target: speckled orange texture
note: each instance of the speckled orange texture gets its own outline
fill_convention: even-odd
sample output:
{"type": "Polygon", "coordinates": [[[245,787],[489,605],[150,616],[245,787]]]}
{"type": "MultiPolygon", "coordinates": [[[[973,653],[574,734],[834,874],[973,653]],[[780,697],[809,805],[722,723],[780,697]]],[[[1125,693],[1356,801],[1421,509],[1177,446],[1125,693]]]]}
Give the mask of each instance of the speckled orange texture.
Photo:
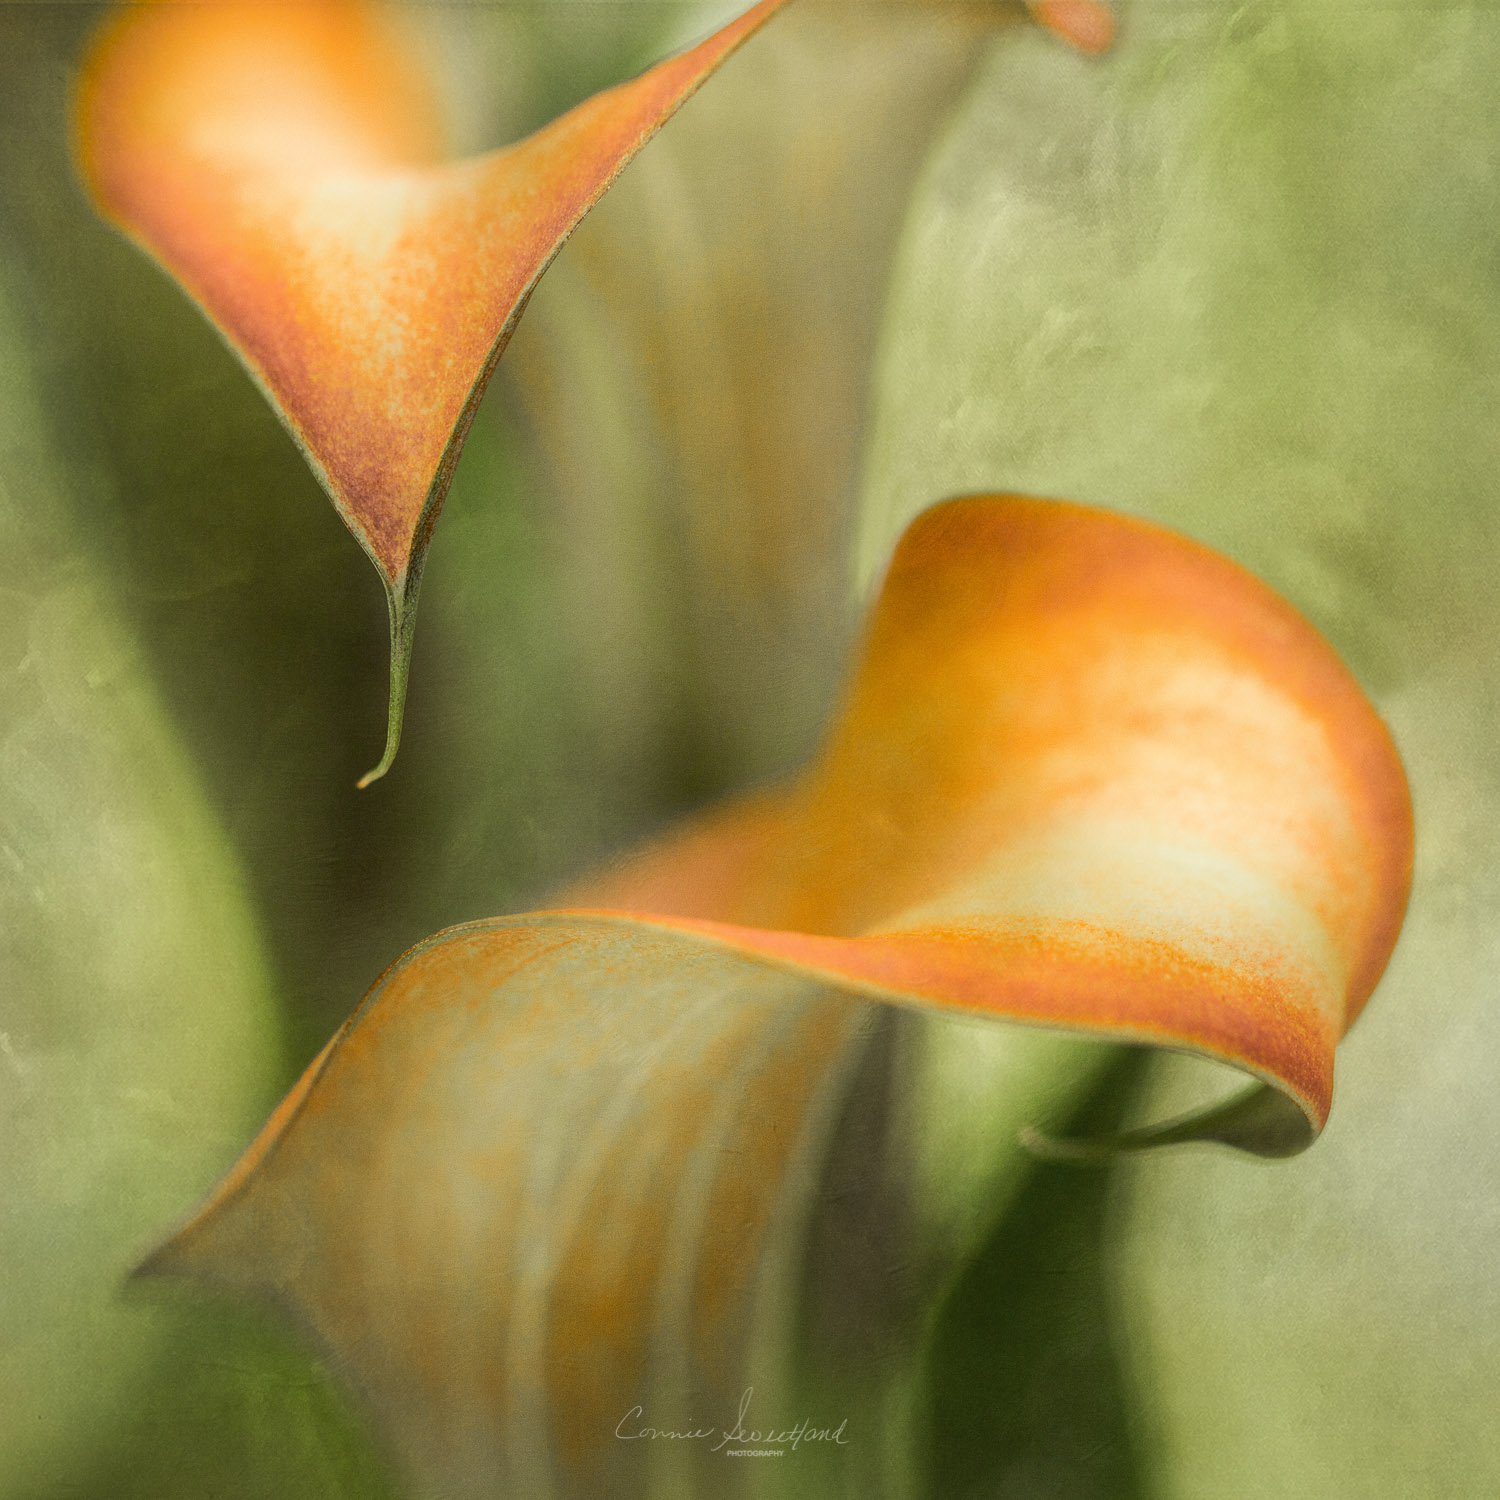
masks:
{"type": "Polygon", "coordinates": [[[76,104],[76,153],[98,208],[155,256],[193,295],[259,381],[316,468],[345,520],[393,585],[399,585],[431,529],[474,406],[530,289],[568,235],[638,149],[719,64],[784,2],[763,0],[702,44],[583,104],[517,145],[469,160],[446,161],[426,84],[371,6],[313,3],[146,4],[124,10],[102,32],[83,73],[76,104]]]}
{"type": "MultiPolygon", "coordinates": [[[[615,1427],[633,1411],[666,1428],[729,1420],[756,1367],[824,1151],[877,1001],[963,1012],[1199,1051],[1241,1065],[1296,1100],[1315,1129],[1328,1114],[1335,1044],[1383,970],[1404,909],[1413,847],[1406,783],[1389,735],[1359,689],[1314,630],[1248,574],[1179,536],[1095,510],[1019,498],[976,498],[937,507],[911,527],[894,560],[856,674],[821,758],[795,783],[717,812],[568,894],[567,901],[614,909],[503,917],[438,934],[393,966],[299,1084],[213,1200],[152,1263],[280,1298],[339,1361],[406,1466],[432,1494],[639,1495],[664,1485],[665,1446],[620,1441],[615,1427]]],[[[710,1453],[682,1448],[672,1482],[717,1494],[725,1473],[710,1453]]]]}
{"type": "Polygon", "coordinates": [[[751,951],[916,999],[1185,1046],[1238,1062],[1284,1087],[1320,1125],[1331,1102],[1333,1049],[1383,972],[1404,912],[1413,852],[1409,797],[1397,754],[1381,721],[1329,647],[1287,604],[1229,561],[1151,526],[1079,507],[1025,499],[974,498],[939,507],[915,523],[895,557],[847,703],[818,764],[782,793],[729,809],[568,896],[577,906],[650,909],[751,951]]]}
{"type": "MultiPolygon", "coordinates": [[[[1333,1049],[1381,977],[1399,931],[1411,879],[1414,828],[1404,771],[1384,724],[1330,648],[1283,600],[1227,559],[1150,524],[1066,503],[979,496],[938,506],[912,525],[893,560],[847,700],[818,761],[793,785],[719,810],[563,894],[568,907],[536,916],[539,924],[636,923],[709,941],[860,993],[1180,1046],[1244,1065],[1288,1091],[1320,1126],[1331,1103],[1333,1049]],[[1219,928],[1225,908],[1203,882],[1228,877],[1250,893],[1229,915],[1280,919],[1219,928]],[[1028,887],[1025,862],[1062,850],[1061,881],[1028,887]],[[1100,911],[1088,880],[1101,872],[1123,903],[1100,911]]],[[[441,933],[393,967],[376,991],[419,968],[425,1003],[478,1005],[510,979],[510,953],[531,948],[522,918],[441,933]]],[[[324,1107],[312,1082],[343,1057],[381,1047],[382,1011],[367,1006],[318,1057],[219,1194],[229,1196],[299,1111],[324,1107]]]]}

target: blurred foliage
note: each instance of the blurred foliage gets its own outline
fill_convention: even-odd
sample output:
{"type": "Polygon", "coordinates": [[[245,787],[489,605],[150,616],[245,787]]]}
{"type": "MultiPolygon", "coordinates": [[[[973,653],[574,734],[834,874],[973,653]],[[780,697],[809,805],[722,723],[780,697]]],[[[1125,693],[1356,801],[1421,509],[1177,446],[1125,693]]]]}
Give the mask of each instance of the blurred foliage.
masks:
{"type": "Polygon", "coordinates": [[[83,1439],[73,1430],[65,1463],[54,1456],[49,1482],[0,1492],[46,1500],[276,1500],[393,1500],[400,1492],[386,1462],[361,1424],[350,1415],[344,1390],[317,1356],[294,1342],[262,1308],[229,1308],[171,1289],[134,1287],[125,1291],[126,1304],[139,1312],[151,1307],[171,1322],[152,1363],[132,1382],[116,1423],[83,1439]]]}
{"type": "Polygon", "coordinates": [[[987,2],[935,5],[922,0],[873,7],[844,0],[799,0],[738,54],[642,154],[580,228],[537,291],[497,377],[514,388],[571,531],[593,539],[592,566],[574,576],[607,599],[630,581],[658,612],[653,656],[670,692],[670,759],[695,799],[792,771],[809,755],[842,678],[859,610],[844,581],[857,492],[868,370],[896,237],[930,138],[955,98],[981,41],[1015,18],[987,2]]]}
{"type": "Polygon", "coordinates": [[[0,729],[0,963],[0,1265],[0,1489],[30,1495],[58,1483],[78,1494],[93,1460],[84,1434],[106,1443],[132,1419],[157,1362],[192,1333],[193,1319],[177,1303],[122,1300],[121,1284],[143,1251],[231,1162],[282,1080],[281,1025],[254,915],[232,847],[210,809],[111,588],[107,568],[87,521],[110,488],[62,412],[38,400],[45,360],[25,352],[45,345],[25,314],[32,288],[0,230],[0,729]]]}
{"type": "MultiPolygon", "coordinates": [[[[1145,1495],[1129,1399],[1119,1375],[1103,1232],[1111,1184],[1109,1172],[1055,1163],[1036,1165],[997,1221],[987,1241],[967,1260],[948,1292],[927,1349],[926,1495],[941,1500],[1134,1500],[1145,1495]]],[[[1122,1126],[1146,1057],[1141,1052],[1119,1051],[1061,1129],[1068,1136],[1106,1135],[1122,1126]]]]}

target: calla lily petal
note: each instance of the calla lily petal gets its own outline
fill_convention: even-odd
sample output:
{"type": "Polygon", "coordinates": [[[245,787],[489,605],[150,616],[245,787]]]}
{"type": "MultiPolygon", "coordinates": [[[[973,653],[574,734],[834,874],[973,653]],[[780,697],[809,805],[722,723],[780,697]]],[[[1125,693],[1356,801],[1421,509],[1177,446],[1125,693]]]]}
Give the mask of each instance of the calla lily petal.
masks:
{"type": "Polygon", "coordinates": [[[733,1413],[733,1397],[778,1367],[764,1328],[782,1325],[812,1176],[878,1002],[986,1015],[1189,1049],[1235,1062],[1296,1101],[1308,1136],[1327,1113],[1334,1044],[1378,980],[1400,925],[1412,857],[1407,787],[1389,736],[1353,681],[1314,631],[1251,576],[1198,546],[1143,524],[1059,503],[982,497],[943,505],[915,522],[896,554],[846,706],[821,760],[794,786],[730,807],[572,894],[616,911],[559,911],[471,924],[434,937],[398,962],[310,1069],[214,1200],[148,1264],[281,1298],[338,1354],[421,1482],[440,1493],[611,1494],[707,1480],[708,1446],[621,1440],[620,1422],[670,1429],[733,1413]]]}
{"type": "Polygon", "coordinates": [[[1409,799],[1394,746],[1359,688],[1316,633],[1247,573],[1184,540],[1099,512],[1035,501],[971,499],[929,511],[902,539],[871,627],[866,658],[824,757],[795,788],[722,815],[585,891],[594,904],[617,906],[641,899],[676,923],[830,978],[943,1004],[1186,1047],[1237,1063],[1278,1086],[1320,1127],[1330,1103],[1333,1047],[1372,990],[1394,944],[1409,887],[1412,841],[1409,799]]]}
{"type": "Polygon", "coordinates": [[[85,70],[76,103],[77,155],[95,204],[185,285],[261,385],[381,575],[389,599],[392,645],[391,701],[386,752],[366,783],[388,770],[397,746],[423,556],[478,401],[532,288],[570,233],[643,144],[724,59],[785,2],[762,0],[700,45],[588,101],[515,146],[463,161],[444,161],[433,102],[403,51],[370,7],[330,0],[313,5],[136,6],[106,27],[85,70]]]}

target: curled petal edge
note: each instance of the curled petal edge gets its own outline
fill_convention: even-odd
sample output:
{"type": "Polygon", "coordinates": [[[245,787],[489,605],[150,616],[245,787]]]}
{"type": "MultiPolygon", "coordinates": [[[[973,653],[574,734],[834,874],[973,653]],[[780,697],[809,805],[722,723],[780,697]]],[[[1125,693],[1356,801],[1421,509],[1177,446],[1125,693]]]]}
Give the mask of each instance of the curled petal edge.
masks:
{"type": "Polygon", "coordinates": [[[1013,497],[978,497],[938,506],[914,523],[896,552],[855,679],[821,758],[792,785],[720,810],[567,893],[565,909],[471,923],[430,937],[394,965],[311,1066],[210,1201],[141,1271],[190,1275],[280,1300],[341,1360],[415,1472],[443,1493],[491,1493],[502,1469],[520,1493],[609,1493],[632,1463],[609,1434],[621,1411],[688,1391],[727,1404],[759,1360],[760,1329],[785,1326],[786,1267],[833,1117],[875,1004],[966,1014],[1193,1052],[1230,1063],[1258,1080],[1252,1090],[1195,1116],[1105,1142],[1024,1142],[1057,1160],[1201,1139],[1277,1157],[1306,1147],[1328,1116],[1335,1045],[1378,981],[1400,926],[1411,870],[1411,807],[1395,746],[1355,682],[1309,625],[1243,570],[1179,537],[1099,510],[1013,497]]]}
{"type": "Polygon", "coordinates": [[[1374,709],[1321,636],[1256,578],[1205,548],[1146,523],[1062,502],[981,495],[939,505],[915,521],[896,552],[853,685],[821,759],[793,786],[721,810],[573,890],[568,908],[470,924],[435,935],[399,960],[304,1075],[213,1201],[233,1192],[286,1130],[351,1031],[379,1016],[375,1001],[391,977],[462,936],[532,926],[613,924],[670,932],[874,1001],[947,1010],[1197,1053],[1247,1071],[1261,1087],[1192,1117],[1120,1138],[1111,1150],[1210,1139],[1275,1157],[1305,1148],[1325,1124],[1331,1103],[1334,1048],[1385,970],[1410,889],[1413,848],[1411,801],[1397,751],[1374,709]],[[1259,935],[1214,930],[1223,897],[1267,925],[1259,935]],[[1139,884],[1145,900],[1111,904],[1086,884],[1096,866],[1117,889],[1139,884]],[[1019,858],[1048,866],[1035,890],[1017,875],[1019,858]],[[918,828],[889,841],[904,809],[918,828]],[[622,909],[648,899],[657,911],[622,909]]]}

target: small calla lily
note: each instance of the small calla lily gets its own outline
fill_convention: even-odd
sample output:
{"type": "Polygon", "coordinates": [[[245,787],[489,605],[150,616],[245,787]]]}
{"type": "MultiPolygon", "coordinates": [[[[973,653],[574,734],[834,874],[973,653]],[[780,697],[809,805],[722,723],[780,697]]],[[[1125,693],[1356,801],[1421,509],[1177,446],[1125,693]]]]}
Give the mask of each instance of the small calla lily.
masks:
{"type": "Polygon", "coordinates": [[[313,5],[136,6],[106,27],[82,76],[76,107],[77,158],[97,206],[184,284],[261,385],[382,577],[391,616],[391,687],[386,752],[361,785],[386,773],[397,750],[423,559],[479,398],[536,282],[578,223],[665,119],[785,0],[762,0],[700,45],[584,103],[517,145],[464,161],[446,161],[426,80],[371,7],[332,0],[313,5]]]}
{"type": "Polygon", "coordinates": [[[1238,1107],[1171,1130],[1278,1153],[1305,1144],[1328,1115],[1335,1045],[1378,981],[1396,937],[1410,880],[1412,833],[1405,777],[1386,730],[1348,673],[1314,630],[1253,577],[1201,547],[1147,525],[1072,505],[979,497],[939,506],[913,524],[895,555],[848,698],[820,758],[797,782],[707,817],[569,894],[578,908],[480,922],[437,935],[398,962],[303,1077],[211,1203],[149,1263],[286,1302],[346,1368],[425,1493],[591,1495],[712,1482],[722,1456],[703,1446],[622,1442],[621,1419],[685,1431],[766,1374],[765,1306],[785,1299],[809,1182],[880,1004],[985,1016],[1188,1050],[1238,1065],[1291,1103],[1279,1112],[1238,1107]]]}
{"type": "MultiPolygon", "coordinates": [[[[372,8],[353,0],[304,5],[133,6],[107,26],[82,77],[76,108],[77,156],[96,206],[183,283],[262,387],[380,575],[387,594],[391,639],[390,702],[385,752],[360,785],[386,774],[398,748],[425,552],[479,400],[536,283],[573,230],[641,147],[721,63],[786,1],[762,0],[696,47],[588,101],[514,146],[463,161],[444,160],[437,110],[421,73],[372,8]]],[[[1035,19],[1083,51],[1101,51],[1113,40],[1113,13],[1097,0],[1028,0],[1035,19]]]]}

